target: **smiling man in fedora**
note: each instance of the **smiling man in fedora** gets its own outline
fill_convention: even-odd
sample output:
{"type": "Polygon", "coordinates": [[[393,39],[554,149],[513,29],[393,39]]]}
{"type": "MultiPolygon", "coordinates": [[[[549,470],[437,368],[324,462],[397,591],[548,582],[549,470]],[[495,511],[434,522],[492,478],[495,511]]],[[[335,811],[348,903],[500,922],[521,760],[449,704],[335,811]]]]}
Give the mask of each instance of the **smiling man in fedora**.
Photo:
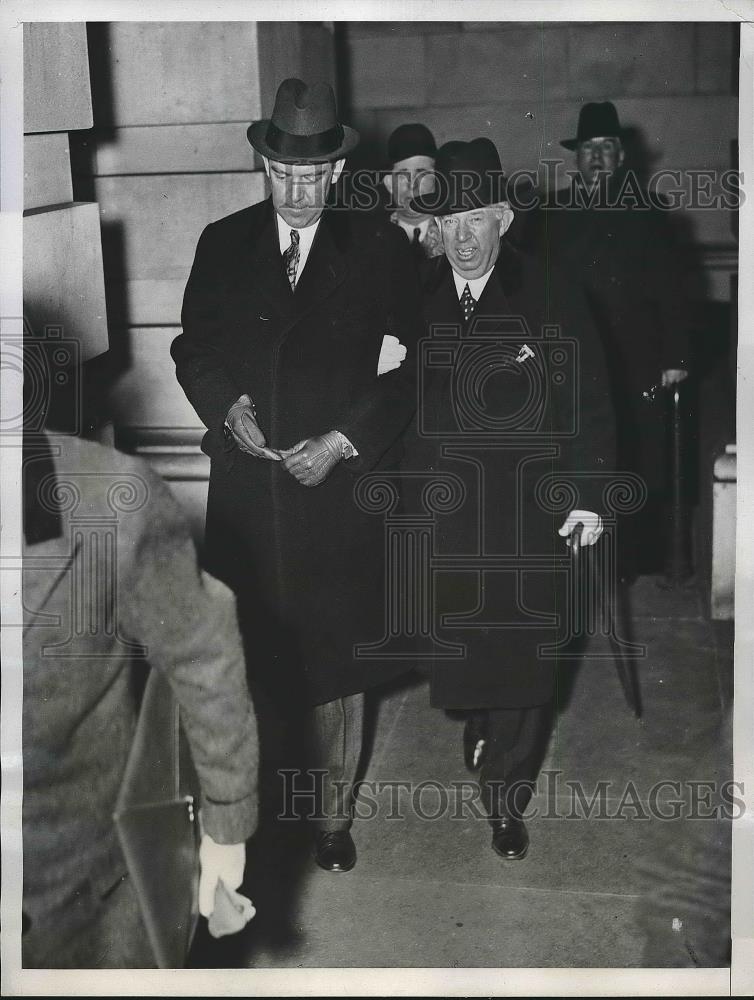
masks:
{"type": "Polygon", "coordinates": [[[565,539],[581,523],[583,544],[594,545],[602,534],[602,493],[613,458],[612,422],[602,352],[581,291],[564,282],[555,268],[548,270],[517,252],[504,237],[514,219],[498,152],[489,138],[447,142],[437,151],[435,193],[413,200],[414,210],[433,214],[446,255],[428,261],[423,300],[426,340],[420,375],[422,390],[414,433],[408,434],[404,464],[409,483],[424,474],[447,476],[462,484],[458,506],[437,520],[435,553],[444,562],[436,574],[436,603],[432,610],[438,638],[463,650],[462,657],[430,659],[430,698],[433,706],[465,711],[464,754],[468,769],[479,770],[482,797],[492,828],[492,847],[505,860],[523,859],[530,843],[523,816],[547,746],[558,679],[558,661],[542,651],[562,637],[566,596],[562,557],[566,554],[565,539]],[[546,503],[551,490],[573,501],[565,506],[546,503]],[[564,478],[568,487],[547,486],[552,476],[564,478]]]}
{"type": "Polygon", "coordinates": [[[328,198],[359,135],[338,121],[332,87],[289,79],[280,84],[271,118],[255,122],[248,129],[248,141],[264,159],[272,197],[208,226],[200,238],[183,305],[183,332],[172,344],[178,379],[207,429],[202,446],[211,459],[205,550],[210,568],[235,588],[253,664],[264,664],[263,676],[251,678],[272,693],[283,718],[303,701],[311,733],[309,761],[323,773],[315,840],[317,864],[330,871],[348,871],[357,859],[351,835],[351,791],[362,743],[363,691],[399,671],[399,665],[366,664],[353,656],[356,644],[380,637],[384,603],[382,524],[356,506],[352,489],[359,474],[397,463],[401,436],[416,406],[412,346],[421,329],[419,293],[406,236],[388,221],[328,206],[328,198]],[[408,361],[384,363],[384,346],[388,341],[408,349],[408,361]]]}

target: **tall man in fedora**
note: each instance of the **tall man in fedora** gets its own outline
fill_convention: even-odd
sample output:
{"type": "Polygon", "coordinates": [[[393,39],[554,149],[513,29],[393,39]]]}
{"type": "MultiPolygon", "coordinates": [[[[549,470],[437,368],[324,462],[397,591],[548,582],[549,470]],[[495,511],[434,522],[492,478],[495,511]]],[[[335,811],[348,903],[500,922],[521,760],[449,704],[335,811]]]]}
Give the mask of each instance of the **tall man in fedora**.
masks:
{"type": "Polygon", "coordinates": [[[404,468],[412,473],[452,474],[463,482],[462,503],[437,522],[436,553],[446,561],[436,576],[435,622],[440,638],[465,648],[464,659],[436,658],[431,662],[430,699],[436,707],[467,710],[464,749],[467,767],[479,769],[482,795],[493,829],[492,847],[504,859],[523,859],[529,844],[523,815],[549,739],[557,679],[557,658],[545,658],[542,648],[559,640],[566,602],[565,539],[581,523],[583,544],[594,545],[602,534],[602,494],[613,457],[612,417],[601,347],[581,292],[558,273],[522,256],[504,239],[513,219],[498,151],[488,138],[448,142],[437,151],[435,194],[414,200],[414,209],[433,213],[446,254],[428,263],[423,302],[426,338],[420,375],[422,388],[415,432],[408,436],[404,468]],[[572,498],[566,506],[548,503],[547,495],[572,498]],[[556,488],[551,476],[572,482],[573,490],[556,488]]]}
{"type": "Polygon", "coordinates": [[[649,494],[642,510],[623,519],[618,535],[621,573],[629,579],[640,573],[662,571],[665,540],[663,509],[668,465],[664,433],[665,398],[662,389],[685,380],[689,370],[689,301],[684,286],[681,254],[667,213],[648,199],[634,175],[627,171],[624,131],[612,102],[586,103],[580,111],[576,137],[562,140],[561,145],[575,154],[575,171],[570,188],[555,193],[554,204],[530,215],[522,244],[562,265],[584,289],[605,350],[617,420],[618,467],[642,476],[649,494]]]}
{"type": "Polygon", "coordinates": [[[415,409],[415,378],[410,356],[421,325],[419,291],[406,237],[386,220],[327,207],[327,197],[359,135],[338,121],[332,88],[289,78],[280,85],[271,118],[255,122],[248,129],[249,142],[263,157],[272,197],[208,226],[201,236],[184,298],[183,331],[172,346],[178,378],[207,429],[202,446],[211,459],[205,550],[210,567],[236,589],[255,663],[275,663],[264,681],[287,711],[302,699],[310,706],[311,762],[324,772],[320,813],[316,819],[316,861],[326,870],[347,871],[357,857],[350,833],[350,793],[361,749],[364,690],[401,670],[399,665],[365,664],[354,656],[355,645],[381,634],[383,595],[383,541],[381,524],[356,506],[352,491],[358,474],[396,463],[402,434],[415,409]],[[387,341],[409,349],[409,361],[385,364],[383,347],[387,341]]]}

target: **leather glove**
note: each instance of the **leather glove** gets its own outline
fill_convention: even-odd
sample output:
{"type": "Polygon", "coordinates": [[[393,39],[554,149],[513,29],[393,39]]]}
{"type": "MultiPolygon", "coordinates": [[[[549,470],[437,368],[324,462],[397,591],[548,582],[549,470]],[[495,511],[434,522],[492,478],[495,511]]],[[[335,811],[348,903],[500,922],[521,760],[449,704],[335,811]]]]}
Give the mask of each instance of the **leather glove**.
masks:
{"type": "Polygon", "coordinates": [[[266,447],[266,439],[257,422],[254,408],[249,396],[245,394],[229,409],[225,423],[230,431],[234,441],[240,450],[255,457],[276,461],[281,461],[281,456],[277,451],[266,447]]]}
{"type": "MultiPolygon", "coordinates": [[[[214,909],[217,884],[222,881],[228,890],[235,890],[241,885],[244,873],[246,854],[244,843],[228,845],[216,843],[206,832],[201,839],[199,855],[200,865],[199,896],[199,910],[202,916],[209,917],[214,909]]],[[[253,911],[253,907],[249,900],[249,910],[253,911]]],[[[254,913],[249,912],[249,920],[254,913]]]]}
{"type": "Polygon", "coordinates": [[[667,369],[662,372],[662,386],[665,387],[682,382],[688,377],[688,371],[683,369],[667,369]]]}
{"type": "Polygon", "coordinates": [[[293,475],[301,484],[309,487],[321,484],[328,476],[343,457],[343,447],[339,434],[333,430],[321,436],[301,440],[291,448],[280,452],[285,469],[293,475]]]}
{"type": "Polygon", "coordinates": [[[558,532],[561,537],[568,537],[580,521],[584,527],[581,540],[583,545],[594,545],[603,532],[603,523],[601,517],[596,513],[580,510],[572,510],[558,532]]]}

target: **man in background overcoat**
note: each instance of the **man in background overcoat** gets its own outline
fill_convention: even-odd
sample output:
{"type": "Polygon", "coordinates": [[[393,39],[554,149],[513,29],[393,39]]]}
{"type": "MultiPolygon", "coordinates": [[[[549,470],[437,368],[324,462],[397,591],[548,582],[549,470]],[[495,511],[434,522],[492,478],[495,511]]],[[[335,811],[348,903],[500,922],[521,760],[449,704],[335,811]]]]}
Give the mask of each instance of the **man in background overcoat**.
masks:
{"type": "Polygon", "coordinates": [[[431,192],[434,188],[433,174],[436,151],[436,143],[431,131],[421,123],[407,123],[399,126],[389,135],[387,151],[390,169],[383,178],[383,183],[390,198],[390,221],[402,228],[411,243],[418,261],[440,255],[443,251],[432,215],[414,211],[410,205],[413,198],[431,192]]]}
{"type": "Polygon", "coordinates": [[[555,193],[554,204],[528,216],[522,245],[566,270],[583,288],[604,347],[616,416],[618,468],[639,474],[647,486],[647,500],[641,510],[621,520],[618,536],[621,575],[628,577],[664,570],[668,453],[665,428],[666,398],[662,388],[682,382],[689,373],[689,298],[684,286],[682,257],[670,219],[656,197],[652,205],[634,175],[626,172],[624,134],[615,106],[610,102],[586,103],[580,111],[576,136],[560,143],[575,154],[576,173],[569,188],[555,193]]]}

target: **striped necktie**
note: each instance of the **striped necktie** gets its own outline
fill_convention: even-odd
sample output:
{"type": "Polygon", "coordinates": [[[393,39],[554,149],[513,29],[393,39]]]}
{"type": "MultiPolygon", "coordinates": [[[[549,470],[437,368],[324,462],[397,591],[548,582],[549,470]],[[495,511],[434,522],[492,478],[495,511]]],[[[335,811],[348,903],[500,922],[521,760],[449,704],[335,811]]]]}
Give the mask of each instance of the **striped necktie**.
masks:
{"type": "Polygon", "coordinates": [[[474,311],[477,303],[470,291],[469,284],[466,283],[464,290],[460,299],[460,303],[463,310],[464,320],[467,324],[474,311]]]}
{"type": "Polygon", "coordinates": [[[288,278],[292,292],[295,291],[297,272],[300,256],[300,248],[299,244],[300,238],[299,232],[295,229],[291,229],[291,243],[284,253],[283,258],[288,278]]]}

